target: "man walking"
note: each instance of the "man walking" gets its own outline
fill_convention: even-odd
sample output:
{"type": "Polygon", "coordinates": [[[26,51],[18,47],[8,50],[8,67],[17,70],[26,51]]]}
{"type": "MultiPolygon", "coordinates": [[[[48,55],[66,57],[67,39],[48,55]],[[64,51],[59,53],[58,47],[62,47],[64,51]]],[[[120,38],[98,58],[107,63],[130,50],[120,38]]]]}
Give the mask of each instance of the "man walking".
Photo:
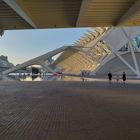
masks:
{"type": "Polygon", "coordinates": [[[126,74],[127,73],[123,72],[122,77],[123,82],[125,85],[126,78],[126,74]]]}
{"type": "Polygon", "coordinates": [[[108,74],[109,84],[111,84],[112,78],[112,73],[110,71],[108,74]]]}

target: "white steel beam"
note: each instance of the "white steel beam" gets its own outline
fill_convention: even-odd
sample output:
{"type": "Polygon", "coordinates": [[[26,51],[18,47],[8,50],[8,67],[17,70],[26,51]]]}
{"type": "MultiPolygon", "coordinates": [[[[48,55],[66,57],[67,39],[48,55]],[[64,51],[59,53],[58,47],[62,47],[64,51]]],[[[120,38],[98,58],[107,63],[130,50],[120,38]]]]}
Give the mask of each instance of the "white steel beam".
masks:
{"type": "Polygon", "coordinates": [[[88,52],[78,47],[73,46],[72,48],[79,51],[84,53],[88,56],[89,56],[93,59],[95,59],[95,57],[88,52]]]}
{"type": "Polygon", "coordinates": [[[134,46],[137,51],[140,52],[140,48],[139,48],[135,46],[134,46]]]}
{"type": "Polygon", "coordinates": [[[70,46],[64,46],[62,47],[52,51],[45,54],[32,59],[21,64],[6,70],[2,72],[3,75],[7,75],[12,72],[14,72],[22,68],[32,65],[38,64],[38,62],[43,61],[45,61],[50,58],[61,52],[62,52],[72,47],[70,46]]]}
{"type": "Polygon", "coordinates": [[[137,72],[137,76],[138,74],[140,77],[140,73],[137,60],[135,54],[134,49],[131,43],[130,42],[129,40],[129,46],[132,56],[137,72]]]}
{"type": "MultiPolygon", "coordinates": [[[[137,71],[123,58],[118,52],[118,50],[116,50],[113,48],[108,44],[107,44],[111,50],[111,54],[113,54],[119,58],[125,65],[137,75],[138,75],[137,71]]],[[[125,33],[125,32],[124,31],[124,33],[125,33]]]]}
{"type": "Polygon", "coordinates": [[[132,42],[129,36],[125,31],[122,27],[122,29],[125,35],[128,40],[130,51],[132,55],[133,60],[137,73],[138,76],[140,76],[140,70],[139,69],[137,60],[135,54],[132,42]]]}
{"type": "Polygon", "coordinates": [[[123,57],[116,52],[113,52],[125,65],[129,68],[137,75],[138,74],[136,70],[126,61],[123,57]]]}
{"type": "Polygon", "coordinates": [[[37,27],[30,17],[25,13],[21,7],[17,4],[15,0],[2,0],[8,5],[20,16],[29,24],[34,28],[38,28],[37,27]]]}
{"type": "Polygon", "coordinates": [[[113,31],[114,27],[113,27],[109,29],[98,37],[96,40],[96,43],[94,40],[90,42],[90,43],[85,46],[86,47],[91,46],[93,47],[90,47],[89,52],[102,40],[105,40],[103,39],[107,36],[113,31]]]}
{"type": "Polygon", "coordinates": [[[37,62],[46,70],[44,71],[55,73],[55,71],[49,67],[47,63],[43,61],[41,61],[37,62]]]}
{"type": "Polygon", "coordinates": [[[100,68],[110,60],[114,58],[115,57],[113,53],[112,53],[107,56],[106,57],[103,61],[101,61],[99,66],[96,68],[92,74],[95,75],[96,75],[96,74],[100,68]]]}

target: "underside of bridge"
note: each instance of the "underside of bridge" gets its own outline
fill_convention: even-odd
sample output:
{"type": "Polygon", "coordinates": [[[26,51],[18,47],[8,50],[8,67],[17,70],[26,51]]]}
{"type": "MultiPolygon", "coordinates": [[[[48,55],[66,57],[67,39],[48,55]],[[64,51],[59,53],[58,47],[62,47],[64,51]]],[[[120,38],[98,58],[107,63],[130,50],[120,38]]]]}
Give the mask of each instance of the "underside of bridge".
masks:
{"type": "Polygon", "coordinates": [[[19,29],[45,28],[51,28],[84,27],[99,27],[118,26],[122,25],[133,26],[140,25],[140,0],[85,0],[32,0],[0,0],[0,30],[19,29]]]}

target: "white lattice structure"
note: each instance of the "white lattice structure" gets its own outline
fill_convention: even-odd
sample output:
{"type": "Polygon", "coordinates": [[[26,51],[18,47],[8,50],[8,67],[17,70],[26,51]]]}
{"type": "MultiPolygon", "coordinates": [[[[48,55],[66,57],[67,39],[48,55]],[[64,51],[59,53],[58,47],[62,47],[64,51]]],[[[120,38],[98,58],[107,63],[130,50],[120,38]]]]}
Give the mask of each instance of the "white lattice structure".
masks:
{"type": "Polygon", "coordinates": [[[111,28],[108,34],[104,36],[103,40],[110,50],[111,53],[102,61],[100,62],[100,66],[95,70],[91,73],[94,74],[100,75],[105,74],[109,71],[110,71],[113,73],[121,73],[124,71],[131,75],[135,75],[140,76],[140,64],[139,60],[140,56],[140,50],[134,43],[134,38],[140,35],[140,27],[121,27],[117,28],[111,28]]]}
{"type": "Polygon", "coordinates": [[[78,47],[74,48],[85,54],[86,57],[82,56],[79,56],[79,52],[66,59],[65,60],[66,56],[69,52],[65,53],[60,56],[61,60],[62,61],[56,61],[56,65],[65,69],[67,71],[65,72],[79,73],[83,70],[88,70],[92,71],[91,74],[96,75],[105,75],[110,71],[115,74],[121,74],[124,70],[127,74],[131,75],[135,75],[140,76],[140,64],[139,60],[140,56],[140,50],[134,42],[134,40],[139,34],[140,36],[140,27],[115,27],[109,28],[103,27],[105,28],[97,27],[99,28],[94,28],[94,30],[89,32],[82,37],[77,41],[76,41],[74,45],[78,47]],[[91,62],[92,63],[84,62],[83,57],[86,61],[88,58],[91,62]]]}

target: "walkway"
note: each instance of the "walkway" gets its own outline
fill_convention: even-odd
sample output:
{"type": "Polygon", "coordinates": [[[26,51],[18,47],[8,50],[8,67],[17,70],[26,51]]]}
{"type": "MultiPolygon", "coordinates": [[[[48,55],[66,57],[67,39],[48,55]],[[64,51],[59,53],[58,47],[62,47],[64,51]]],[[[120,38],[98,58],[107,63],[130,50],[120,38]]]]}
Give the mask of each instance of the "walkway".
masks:
{"type": "Polygon", "coordinates": [[[139,132],[140,128],[140,85],[132,84],[128,84],[124,86],[119,84],[115,84],[109,85],[103,82],[96,82],[96,83],[92,81],[88,82],[47,82],[16,82],[18,81],[8,82],[0,81],[0,140],[140,140],[140,134],[139,132]]]}

